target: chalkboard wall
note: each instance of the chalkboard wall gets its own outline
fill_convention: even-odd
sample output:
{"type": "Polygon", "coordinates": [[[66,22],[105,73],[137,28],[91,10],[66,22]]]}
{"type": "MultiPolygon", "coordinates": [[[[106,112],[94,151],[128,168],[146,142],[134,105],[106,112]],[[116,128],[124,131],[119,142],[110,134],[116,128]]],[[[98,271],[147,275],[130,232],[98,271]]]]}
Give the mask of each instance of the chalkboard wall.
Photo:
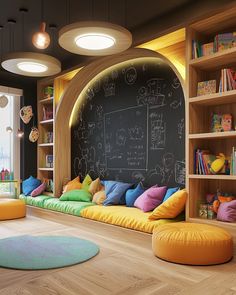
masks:
{"type": "Polygon", "coordinates": [[[185,106],[184,97],[181,85],[173,70],[158,58],[156,62],[144,61],[146,62],[135,61],[111,68],[105,75],[89,85],[84,95],[84,102],[82,107],[77,113],[77,123],[71,128],[72,170],[72,177],[79,175],[83,178],[88,173],[94,178],[117,180],[128,182],[135,182],[142,181],[147,187],[155,184],[173,186],[184,186],[185,178],[185,121],[185,106]]]}

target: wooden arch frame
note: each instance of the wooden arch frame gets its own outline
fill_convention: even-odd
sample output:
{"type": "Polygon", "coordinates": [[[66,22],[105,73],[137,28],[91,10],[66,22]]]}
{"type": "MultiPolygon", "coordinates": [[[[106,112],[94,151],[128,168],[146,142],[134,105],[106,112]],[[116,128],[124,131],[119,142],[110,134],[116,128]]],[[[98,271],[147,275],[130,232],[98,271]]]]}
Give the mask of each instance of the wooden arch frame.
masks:
{"type": "Polygon", "coordinates": [[[60,196],[62,187],[65,180],[70,180],[71,174],[71,132],[70,121],[74,107],[80,95],[89,82],[102,72],[110,68],[123,62],[135,59],[148,58],[160,58],[170,66],[180,81],[185,97],[185,84],[180,74],[172,63],[162,55],[151,50],[135,48],[136,49],[130,49],[118,55],[114,55],[100,58],[84,67],[80,70],[70,82],[63,94],[61,98],[57,109],[55,121],[55,154],[56,156],[54,160],[54,176],[55,196],[60,196]]]}

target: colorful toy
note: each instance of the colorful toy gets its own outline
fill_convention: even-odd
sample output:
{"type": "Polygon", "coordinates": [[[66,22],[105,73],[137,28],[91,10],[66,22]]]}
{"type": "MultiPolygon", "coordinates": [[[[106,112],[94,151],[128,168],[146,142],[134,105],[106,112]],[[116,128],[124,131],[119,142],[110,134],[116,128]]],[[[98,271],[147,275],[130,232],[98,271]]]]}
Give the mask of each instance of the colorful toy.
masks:
{"type": "Polygon", "coordinates": [[[221,122],[222,116],[223,115],[217,114],[212,114],[212,121],[211,126],[212,132],[221,132],[222,130],[221,122]]]}
{"type": "Polygon", "coordinates": [[[223,131],[231,131],[232,129],[232,115],[230,114],[224,114],[222,115],[221,124],[223,131]]]}
{"type": "Polygon", "coordinates": [[[217,159],[213,161],[210,165],[210,171],[212,174],[216,174],[221,171],[222,168],[224,167],[226,158],[225,159],[225,155],[222,153],[220,153],[218,157],[217,155],[217,159]]]}
{"type": "Polygon", "coordinates": [[[207,219],[207,209],[208,205],[206,204],[200,204],[199,209],[199,216],[200,218],[207,219]]]}

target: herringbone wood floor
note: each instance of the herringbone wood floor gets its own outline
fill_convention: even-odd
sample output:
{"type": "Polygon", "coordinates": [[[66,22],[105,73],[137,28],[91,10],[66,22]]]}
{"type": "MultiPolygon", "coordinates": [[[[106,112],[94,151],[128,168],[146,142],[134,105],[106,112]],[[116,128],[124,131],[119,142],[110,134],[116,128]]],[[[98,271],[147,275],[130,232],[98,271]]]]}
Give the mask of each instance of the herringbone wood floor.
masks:
{"type": "Polygon", "coordinates": [[[52,270],[38,271],[23,271],[0,268],[0,295],[11,295],[15,294],[24,295],[75,295],[106,295],[110,294],[135,295],[157,294],[166,295],[176,294],[183,295],[193,295],[197,294],[204,295],[212,294],[217,295],[223,295],[236,294],[236,264],[235,260],[223,265],[203,267],[177,265],[160,260],[153,255],[151,248],[151,235],[137,232],[84,219],[42,210],[36,208],[29,210],[27,218],[16,220],[0,222],[0,238],[25,234],[38,235],[63,235],[76,236],[96,242],[100,247],[100,253],[94,258],[84,263],[69,267],[52,270]]]}

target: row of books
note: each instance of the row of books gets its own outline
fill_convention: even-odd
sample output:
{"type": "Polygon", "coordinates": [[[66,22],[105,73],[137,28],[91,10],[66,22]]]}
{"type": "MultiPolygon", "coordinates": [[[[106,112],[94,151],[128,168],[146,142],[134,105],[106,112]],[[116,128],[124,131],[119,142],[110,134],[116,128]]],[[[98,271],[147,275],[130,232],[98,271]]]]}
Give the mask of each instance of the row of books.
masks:
{"type": "Polygon", "coordinates": [[[207,56],[212,54],[216,52],[231,48],[236,47],[236,32],[229,32],[231,33],[227,33],[217,34],[214,38],[214,42],[204,43],[206,44],[201,44],[199,41],[195,40],[192,41],[192,59],[197,58],[203,56],[207,56]]]}
{"type": "Polygon", "coordinates": [[[221,70],[221,76],[219,86],[219,91],[220,93],[225,91],[232,90],[236,89],[236,72],[232,69],[226,68],[221,70]]]}
{"type": "Polygon", "coordinates": [[[216,159],[216,157],[215,155],[210,153],[209,150],[204,150],[198,149],[195,151],[194,164],[194,168],[195,174],[206,175],[212,174],[210,170],[210,166],[212,162],[216,159]]]}
{"type": "Polygon", "coordinates": [[[236,175],[236,147],[232,147],[231,159],[231,163],[230,167],[231,167],[230,171],[230,175],[236,175]]]}

